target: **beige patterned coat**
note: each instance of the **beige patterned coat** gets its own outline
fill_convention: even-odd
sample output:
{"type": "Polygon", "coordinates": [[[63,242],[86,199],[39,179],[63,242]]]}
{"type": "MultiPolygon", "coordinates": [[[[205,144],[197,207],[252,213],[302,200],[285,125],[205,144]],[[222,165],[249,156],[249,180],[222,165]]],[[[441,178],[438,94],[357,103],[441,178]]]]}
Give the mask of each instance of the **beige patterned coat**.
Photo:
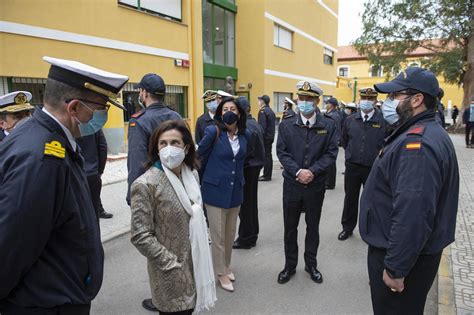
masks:
{"type": "Polygon", "coordinates": [[[132,183],[131,190],[131,207],[132,211],[131,228],[131,242],[148,260],[148,271],[153,303],[162,312],[176,312],[195,308],[196,295],[191,252],[191,246],[189,238],[189,225],[190,217],[181,204],[174,190],[165,173],[153,166],[132,183]]]}

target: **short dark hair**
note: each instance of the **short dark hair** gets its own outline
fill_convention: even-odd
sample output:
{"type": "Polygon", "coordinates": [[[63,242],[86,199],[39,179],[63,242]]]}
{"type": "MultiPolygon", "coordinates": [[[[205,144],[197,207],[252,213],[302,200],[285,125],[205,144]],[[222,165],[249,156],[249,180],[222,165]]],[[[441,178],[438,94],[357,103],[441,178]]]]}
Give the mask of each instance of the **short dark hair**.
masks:
{"type": "Polygon", "coordinates": [[[217,127],[221,130],[227,131],[227,128],[222,120],[222,113],[223,105],[228,102],[231,102],[235,104],[239,112],[240,116],[238,121],[237,122],[238,135],[244,135],[245,133],[246,128],[247,114],[238,101],[237,101],[232,97],[224,97],[219,104],[216,110],[215,117],[214,115],[214,120],[217,127]]]}
{"type": "Polygon", "coordinates": [[[185,121],[181,120],[169,120],[160,124],[160,126],[154,130],[150,138],[148,146],[148,159],[145,165],[144,165],[146,169],[149,169],[155,162],[159,161],[158,149],[159,139],[164,132],[171,130],[176,130],[180,132],[182,136],[184,144],[187,148],[187,153],[184,160],[184,163],[193,170],[199,168],[199,163],[197,159],[195,145],[190,131],[189,126],[185,121]]]}
{"type": "Polygon", "coordinates": [[[78,99],[87,99],[99,96],[103,97],[105,102],[105,97],[97,93],[83,89],[76,88],[55,80],[48,78],[46,84],[44,95],[44,102],[51,106],[56,108],[68,100],[77,98],[78,99]]]}
{"type": "Polygon", "coordinates": [[[156,102],[163,103],[165,98],[165,94],[161,95],[157,95],[149,92],[147,91],[149,94],[151,99],[156,102]]]}

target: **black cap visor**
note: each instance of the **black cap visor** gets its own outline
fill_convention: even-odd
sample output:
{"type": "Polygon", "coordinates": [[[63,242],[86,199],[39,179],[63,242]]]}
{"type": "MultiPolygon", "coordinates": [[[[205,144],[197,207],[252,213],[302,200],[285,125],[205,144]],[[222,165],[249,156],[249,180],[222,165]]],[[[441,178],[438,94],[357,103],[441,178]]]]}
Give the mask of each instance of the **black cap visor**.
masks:
{"type": "Polygon", "coordinates": [[[380,93],[388,94],[390,93],[397,92],[410,88],[405,85],[398,83],[394,81],[389,81],[391,82],[387,82],[376,84],[374,86],[375,90],[380,93]]]}

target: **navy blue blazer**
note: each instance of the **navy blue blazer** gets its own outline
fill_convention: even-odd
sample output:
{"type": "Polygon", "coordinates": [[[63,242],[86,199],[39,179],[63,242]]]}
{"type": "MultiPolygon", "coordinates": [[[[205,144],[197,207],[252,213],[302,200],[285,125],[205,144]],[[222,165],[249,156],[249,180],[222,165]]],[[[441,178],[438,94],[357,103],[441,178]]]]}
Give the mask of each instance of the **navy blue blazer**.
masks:
{"type": "Polygon", "coordinates": [[[241,205],[243,198],[244,175],[243,170],[244,163],[247,152],[247,147],[251,134],[247,129],[244,135],[238,136],[240,147],[239,151],[235,157],[226,131],[222,130],[217,138],[217,127],[214,125],[206,128],[204,132],[204,136],[199,144],[198,153],[201,163],[201,175],[202,173],[201,187],[203,202],[216,207],[227,209],[239,206],[241,205]]]}

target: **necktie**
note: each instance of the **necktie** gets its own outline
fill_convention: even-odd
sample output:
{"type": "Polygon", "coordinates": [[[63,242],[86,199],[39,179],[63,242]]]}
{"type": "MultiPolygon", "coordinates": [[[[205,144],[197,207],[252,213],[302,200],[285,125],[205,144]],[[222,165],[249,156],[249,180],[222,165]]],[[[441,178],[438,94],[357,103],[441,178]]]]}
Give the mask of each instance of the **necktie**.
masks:
{"type": "Polygon", "coordinates": [[[367,122],[369,116],[366,114],[364,117],[364,122],[367,122]]]}
{"type": "Polygon", "coordinates": [[[308,119],[306,122],[306,127],[310,128],[308,127],[310,127],[310,123],[308,119]]]}

